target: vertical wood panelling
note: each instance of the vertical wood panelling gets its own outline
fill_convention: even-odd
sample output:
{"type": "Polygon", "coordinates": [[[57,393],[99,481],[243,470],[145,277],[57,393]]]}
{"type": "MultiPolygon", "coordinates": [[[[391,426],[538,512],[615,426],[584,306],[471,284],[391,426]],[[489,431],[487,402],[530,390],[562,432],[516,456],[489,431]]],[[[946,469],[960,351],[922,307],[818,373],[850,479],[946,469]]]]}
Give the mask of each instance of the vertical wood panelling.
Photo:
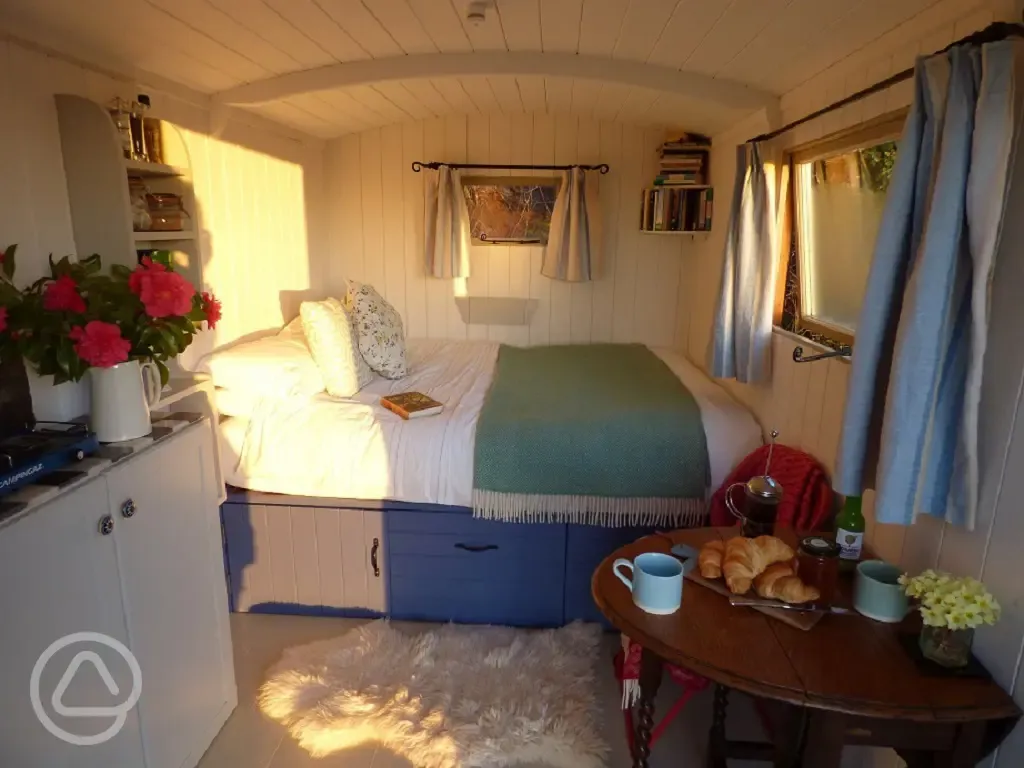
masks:
{"type": "MultiPolygon", "coordinates": [[[[585,343],[592,341],[638,341],[663,347],[688,341],[677,329],[681,288],[690,284],[684,265],[696,247],[689,237],[641,236],[638,231],[640,190],[656,173],[658,145],[666,138],[660,130],[592,120],[568,114],[455,115],[369,130],[328,143],[328,203],[332,252],[326,269],[328,293],[344,291],[343,277],[350,276],[373,284],[401,311],[408,335],[442,338],[477,338],[516,344],[585,343]],[[542,247],[472,246],[471,275],[466,281],[426,278],[422,258],[423,175],[410,172],[411,161],[435,159],[487,163],[559,164],[608,162],[613,172],[598,179],[603,252],[599,280],[574,284],[541,276],[542,247]],[[529,298],[535,303],[528,324],[511,326],[464,323],[454,299],[461,296],[529,298]]],[[[479,175],[513,175],[508,171],[483,171],[479,175]]],[[[550,171],[536,171],[532,175],[551,176],[550,171]]]]}

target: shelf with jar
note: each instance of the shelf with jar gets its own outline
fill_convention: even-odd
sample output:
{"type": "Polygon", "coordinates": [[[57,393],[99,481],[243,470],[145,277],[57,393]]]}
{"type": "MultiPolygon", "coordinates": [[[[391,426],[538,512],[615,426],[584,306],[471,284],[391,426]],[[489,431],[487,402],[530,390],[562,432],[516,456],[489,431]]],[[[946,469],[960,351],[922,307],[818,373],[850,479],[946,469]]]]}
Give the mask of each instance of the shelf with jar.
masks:
{"type": "Polygon", "coordinates": [[[55,96],[76,248],[79,254],[101,253],[105,262],[134,267],[141,256],[156,248],[173,251],[176,268],[198,287],[202,285],[201,258],[190,157],[184,134],[176,125],[157,116],[145,94],[138,95],[134,100],[115,99],[103,105],[78,96],[61,94],[55,96]]]}

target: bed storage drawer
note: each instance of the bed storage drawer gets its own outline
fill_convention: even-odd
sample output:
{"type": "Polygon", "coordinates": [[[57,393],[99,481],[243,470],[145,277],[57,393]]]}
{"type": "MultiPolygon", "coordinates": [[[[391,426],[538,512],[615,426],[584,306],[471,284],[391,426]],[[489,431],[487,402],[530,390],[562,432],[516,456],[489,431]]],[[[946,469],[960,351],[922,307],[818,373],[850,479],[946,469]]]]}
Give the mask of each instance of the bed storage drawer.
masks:
{"type": "Polygon", "coordinates": [[[654,528],[640,527],[608,528],[581,525],[568,525],[565,562],[565,623],[575,620],[601,623],[610,626],[592,599],[591,584],[592,575],[603,559],[620,547],[652,532],[654,528]]]}
{"type": "Polygon", "coordinates": [[[229,501],[221,506],[221,512],[232,610],[238,612],[374,617],[386,614],[387,549],[384,532],[384,512],[336,507],[235,503],[229,501]]]}
{"type": "Polygon", "coordinates": [[[402,619],[543,626],[560,625],[563,621],[565,525],[499,523],[474,519],[468,514],[392,511],[387,516],[389,560],[390,614],[394,619],[402,619]]]}

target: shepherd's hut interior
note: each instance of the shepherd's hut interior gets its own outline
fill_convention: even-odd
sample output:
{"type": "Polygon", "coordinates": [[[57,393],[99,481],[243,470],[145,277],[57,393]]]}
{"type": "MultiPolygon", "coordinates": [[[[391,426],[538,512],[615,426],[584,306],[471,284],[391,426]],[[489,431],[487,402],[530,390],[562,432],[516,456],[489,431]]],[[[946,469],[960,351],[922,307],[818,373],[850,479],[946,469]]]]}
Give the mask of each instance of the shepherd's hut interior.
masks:
{"type": "Polygon", "coordinates": [[[671,766],[815,768],[1017,768],[1024,764],[1024,509],[1024,313],[1024,0],[0,0],[0,765],[11,768],[660,768],[671,766]]]}

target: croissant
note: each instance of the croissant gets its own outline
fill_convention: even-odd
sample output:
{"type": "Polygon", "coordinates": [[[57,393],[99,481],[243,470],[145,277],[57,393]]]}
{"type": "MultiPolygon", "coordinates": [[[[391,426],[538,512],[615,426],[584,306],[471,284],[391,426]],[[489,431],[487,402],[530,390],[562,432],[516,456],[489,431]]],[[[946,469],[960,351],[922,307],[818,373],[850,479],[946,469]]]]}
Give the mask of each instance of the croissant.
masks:
{"type": "Polygon", "coordinates": [[[753,580],[754,591],[763,598],[776,599],[792,604],[806,603],[816,600],[821,596],[817,588],[802,582],[795,574],[792,564],[788,562],[779,562],[770,566],[762,573],[753,580]]]}
{"type": "Polygon", "coordinates": [[[753,579],[774,563],[793,559],[795,552],[780,539],[772,536],[762,536],[755,539],[739,537],[727,540],[722,568],[728,588],[735,594],[744,594],[749,590],[753,579]]]}
{"type": "Polygon", "coordinates": [[[725,548],[725,542],[720,540],[716,540],[708,543],[701,548],[698,561],[700,574],[703,578],[710,579],[719,579],[722,575],[722,564],[725,548]]]}

